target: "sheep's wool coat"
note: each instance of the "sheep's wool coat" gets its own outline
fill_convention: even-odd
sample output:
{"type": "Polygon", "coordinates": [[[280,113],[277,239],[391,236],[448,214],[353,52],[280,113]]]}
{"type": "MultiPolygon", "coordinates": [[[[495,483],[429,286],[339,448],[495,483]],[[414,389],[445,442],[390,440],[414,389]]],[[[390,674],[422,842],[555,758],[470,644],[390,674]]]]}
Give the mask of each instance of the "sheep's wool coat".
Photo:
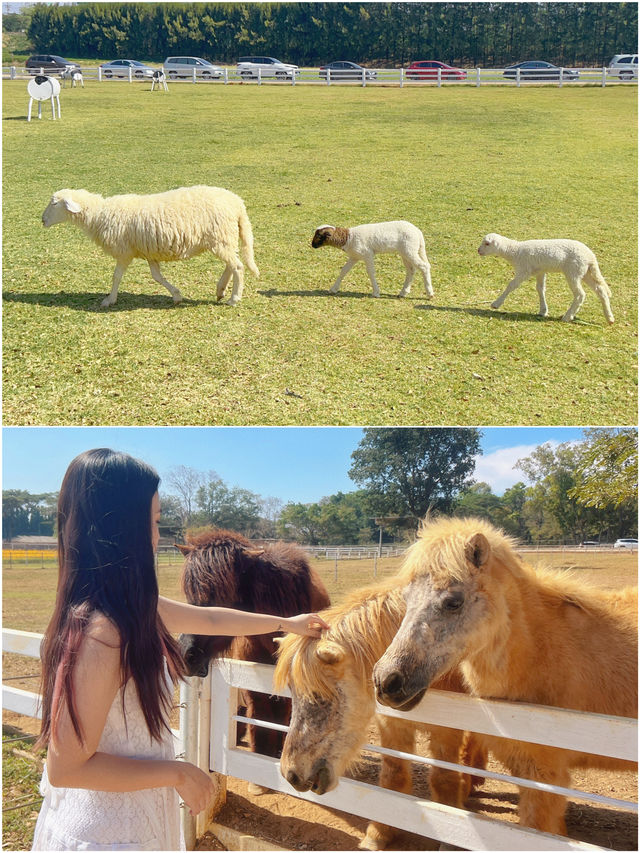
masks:
{"type": "Polygon", "coordinates": [[[82,208],[82,212],[72,217],[103,250],[115,258],[142,258],[157,262],[178,260],[193,257],[217,246],[226,245],[233,251],[238,245],[240,219],[247,216],[244,204],[240,197],[222,188],[203,186],[193,186],[150,195],[125,194],[105,198],[83,190],[73,190],[73,198],[82,208]]]}

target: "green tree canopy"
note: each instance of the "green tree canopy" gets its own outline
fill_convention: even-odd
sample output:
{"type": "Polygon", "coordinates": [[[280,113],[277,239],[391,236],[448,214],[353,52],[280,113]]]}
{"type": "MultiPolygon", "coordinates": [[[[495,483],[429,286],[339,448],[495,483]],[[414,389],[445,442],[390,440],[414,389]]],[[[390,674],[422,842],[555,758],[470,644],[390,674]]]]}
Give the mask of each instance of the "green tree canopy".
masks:
{"type": "Polygon", "coordinates": [[[424,517],[430,508],[449,511],[457,494],[472,484],[471,476],[475,468],[475,456],[481,452],[479,430],[472,428],[367,428],[359,445],[352,455],[352,464],[348,473],[351,479],[369,492],[372,510],[378,514],[412,515],[417,519],[424,517]]]}

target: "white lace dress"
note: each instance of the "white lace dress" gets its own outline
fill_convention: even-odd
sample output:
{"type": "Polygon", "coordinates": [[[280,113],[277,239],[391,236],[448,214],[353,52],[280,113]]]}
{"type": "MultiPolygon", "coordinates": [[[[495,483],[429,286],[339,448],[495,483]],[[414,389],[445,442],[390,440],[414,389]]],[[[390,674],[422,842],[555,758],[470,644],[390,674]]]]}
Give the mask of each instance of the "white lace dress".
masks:
{"type": "MultiPolygon", "coordinates": [[[[152,788],[126,793],[105,792],[75,788],[56,788],[49,784],[45,767],[40,789],[44,799],[36,826],[32,850],[44,851],[65,850],[154,850],[169,851],[185,849],[181,828],[178,797],[174,788],[152,788]]],[[[120,756],[150,759],[175,759],[173,736],[168,732],[161,743],[150,738],[135,686],[131,679],[118,692],[109,711],[98,751],[120,756]],[[123,718],[122,703],[123,690],[126,715],[126,726],[123,718]]]]}

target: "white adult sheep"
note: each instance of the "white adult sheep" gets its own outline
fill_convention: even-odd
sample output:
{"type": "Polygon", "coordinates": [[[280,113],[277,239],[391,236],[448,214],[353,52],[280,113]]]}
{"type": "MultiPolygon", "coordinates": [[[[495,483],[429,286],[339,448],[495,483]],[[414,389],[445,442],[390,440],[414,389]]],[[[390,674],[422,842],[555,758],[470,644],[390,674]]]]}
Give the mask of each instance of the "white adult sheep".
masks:
{"type": "Polygon", "coordinates": [[[233,275],[233,289],[228,304],[235,305],[240,301],[243,290],[244,267],[238,256],[239,240],[243,242],[243,256],[247,266],[255,276],[260,276],[253,255],[253,233],[244,203],[240,197],[225,189],[201,185],[148,195],[129,194],[106,197],[83,190],[64,189],[54,193],[42,216],[43,226],[48,227],[68,220],[82,228],[105,252],[116,259],[111,292],[100,304],[105,307],[115,304],[119,285],[125,271],[134,257],[147,260],[153,278],[169,290],[176,304],[182,300],[181,292],[166,280],[160,272],[159,262],[188,259],[209,250],[225,263],[225,268],[217,284],[217,300],[221,300],[233,275]]]}
{"type": "Polygon", "coordinates": [[[84,82],[81,69],[76,68],[66,67],[60,73],[60,77],[63,82],[63,88],[66,88],[66,82],[67,80],[71,81],[71,87],[74,88],[79,82],[84,89],[84,82]]]}
{"type": "Polygon", "coordinates": [[[515,275],[501,295],[490,306],[496,309],[501,307],[507,296],[527,279],[535,275],[539,302],[539,314],[545,317],[549,315],[545,296],[546,272],[563,272],[575,298],[562,318],[563,321],[572,321],[585,300],[585,292],[581,284],[582,280],[594,290],[601,302],[605,316],[611,325],[614,321],[609,300],[611,291],[600,270],[595,254],[584,244],[576,240],[558,239],[516,241],[494,233],[486,234],[478,250],[479,255],[495,255],[506,259],[514,268],[515,275]]]}
{"type": "Polygon", "coordinates": [[[380,253],[396,253],[400,255],[406,269],[406,278],[398,297],[406,297],[409,293],[416,268],[422,273],[427,298],[432,298],[434,294],[431,281],[430,265],[426,254],[424,237],[420,229],[405,220],[399,220],[348,227],[338,227],[324,224],[315,230],[311,245],[315,248],[327,245],[342,249],[347,255],[349,259],[342,268],[329,292],[337,293],[344,277],[358,261],[362,260],[365,264],[372,285],[374,297],[379,297],[380,293],[375,274],[374,255],[380,253]]]}

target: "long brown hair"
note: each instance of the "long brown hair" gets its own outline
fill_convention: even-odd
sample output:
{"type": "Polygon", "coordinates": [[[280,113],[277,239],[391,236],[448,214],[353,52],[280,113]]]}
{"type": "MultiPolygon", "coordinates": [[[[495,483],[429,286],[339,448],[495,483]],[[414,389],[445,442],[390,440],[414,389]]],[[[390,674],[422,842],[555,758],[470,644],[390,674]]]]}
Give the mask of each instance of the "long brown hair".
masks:
{"type": "Polygon", "coordinates": [[[133,680],[151,737],[159,741],[168,727],[167,718],[172,698],[165,684],[164,658],[174,681],[185,672],[178,646],[158,616],[158,590],[151,530],[151,501],[158,488],[159,477],[151,467],[127,454],[107,449],[97,449],[83,452],[71,462],[64,477],[58,500],[58,551],[59,573],[55,609],[42,642],[42,725],[38,745],[48,744],[65,701],[76,735],[83,743],[83,735],[74,700],[73,669],[92,614],[98,611],[112,621],[120,634],[120,664],[122,684],[129,678],[133,680]]]}

